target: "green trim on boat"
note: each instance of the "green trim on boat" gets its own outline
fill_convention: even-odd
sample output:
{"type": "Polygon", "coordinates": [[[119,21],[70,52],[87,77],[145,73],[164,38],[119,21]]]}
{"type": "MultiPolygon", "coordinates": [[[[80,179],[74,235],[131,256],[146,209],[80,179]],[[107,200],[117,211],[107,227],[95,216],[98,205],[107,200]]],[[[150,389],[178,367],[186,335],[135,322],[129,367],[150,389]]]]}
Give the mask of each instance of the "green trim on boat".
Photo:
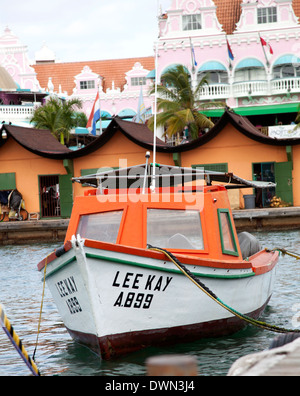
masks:
{"type": "MultiPolygon", "coordinates": [[[[68,260],[60,265],[60,266],[55,269],[48,274],[47,273],[45,279],[46,279],[52,276],[57,272],[59,271],[64,267],[70,264],[75,261],[76,261],[76,257],[74,256],[68,260]]],[[[52,263],[48,264],[51,265],[51,264],[52,263]]],[[[44,278],[43,279],[44,281],[44,278]]]]}
{"type": "MultiPolygon", "coordinates": [[[[164,268],[132,261],[120,259],[112,257],[103,256],[98,254],[90,253],[86,253],[86,257],[101,260],[118,263],[119,264],[129,265],[147,269],[177,274],[180,275],[184,275],[179,270],[175,269],[164,268]]],[[[205,278],[224,279],[238,279],[247,278],[255,276],[254,272],[244,274],[234,275],[228,275],[206,274],[191,271],[194,276],[205,278]]],[[[74,256],[51,272],[46,275],[46,279],[52,276],[62,268],[76,260],[76,257],[74,256]]]]}

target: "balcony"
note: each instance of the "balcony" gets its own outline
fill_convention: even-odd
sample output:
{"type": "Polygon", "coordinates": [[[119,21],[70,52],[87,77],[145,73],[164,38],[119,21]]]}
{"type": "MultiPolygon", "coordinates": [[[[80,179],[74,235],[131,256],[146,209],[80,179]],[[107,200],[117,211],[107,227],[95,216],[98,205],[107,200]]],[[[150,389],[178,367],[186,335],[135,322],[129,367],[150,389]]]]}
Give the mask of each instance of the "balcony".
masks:
{"type": "Polygon", "coordinates": [[[4,121],[6,123],[21,123],[23,122],[28,123],[29,121],[32,117],[36,106],[30,105],[22,105],[18,106],[12,105],[0,105],[0,123],[4,121]]]}
{"type": "Polygon", "coordinates": [[[300,77],[289,78],[275,79],[270,82],[263,80],[252,81],[234,82],[232,85],[228,84],[211,84],[203,87],[201,91],[201,100],[209,100],[228,99],[231,97],[235,98],[252,97],[279,95],[287,95],[295,93],[300,93],[300,77]]]}
{"type": "Polygon", "coordinates": [[[230,85],[228,84],[209,84],[211,85],[207,85],[202,88],[200,94],[200,98],[203,100],[226,99],[230,98],[230,85]]]}
{"type": "Polygon", "coordinates": [[[265,96],[269,94],[268,91],[268,82],[266,81],[248,81],[244,82],[237,82],[233,84],[233,97],[235,98],[246,97],[261,96],[265,96]]]}
{"type": "Polygon", "coordinates": [[[300,91],[300,78],[294,77],[295,78],[290,78],[276,79],[271,81],[271,90],[273,95],[284,94],[295,93],[299,93],[300,91]]]}

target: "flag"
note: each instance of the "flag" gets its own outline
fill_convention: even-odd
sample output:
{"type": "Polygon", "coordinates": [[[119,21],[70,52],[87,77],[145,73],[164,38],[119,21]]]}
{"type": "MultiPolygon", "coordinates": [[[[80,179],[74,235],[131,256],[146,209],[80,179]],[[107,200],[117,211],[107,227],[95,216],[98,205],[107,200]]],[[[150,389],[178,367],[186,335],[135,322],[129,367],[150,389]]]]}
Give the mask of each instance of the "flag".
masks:
{"type": "Polygon", "coordinates": [[[143,91],[143,87],[141,86],[140,96],[138,105],[138,109],[136,118],[136,122],[141,124],[145,123],[146,119],[145,120],[146,109],[144,104],[143,91]]]}
{"type": "Polygon", "coordinates": [[[100,101],[99,92],[98,92],[92,109],[86,128],[89,129],[90,133],[96,136],[96,126],[97,120],[98,122],[101,117],[100,104],[100,101]]]}
{"type": "Polygon", "coordinates": [[[272,54],[273,56],[274,52],[272,48],[271,45],[262,38],[260,38],[262,46],[267,48],[271,56],[272,54]]]}
{"type": "Polygon", "coordinates": [[[197,67],[198,65],[197,60],[196,62],[196,57],[194,47],[192,44],[192,52],[193,66],[197,67]]]}
{"type": "Polygon", "coordinates": [[[198,64],[196,60],[196,57],[194,47],[192,43],[192,39],[190,37],[190,44],[191,52],[192,64],[193,72],[194,72],[196,66],[197,68],[198,64]]]}
{"type": "Polygon", "coordinates": [[[227,45],[229,58],[233,61],[234,60],[234,56],[230,45],[228,41],[228,38],[227,41],[227,45]]]}

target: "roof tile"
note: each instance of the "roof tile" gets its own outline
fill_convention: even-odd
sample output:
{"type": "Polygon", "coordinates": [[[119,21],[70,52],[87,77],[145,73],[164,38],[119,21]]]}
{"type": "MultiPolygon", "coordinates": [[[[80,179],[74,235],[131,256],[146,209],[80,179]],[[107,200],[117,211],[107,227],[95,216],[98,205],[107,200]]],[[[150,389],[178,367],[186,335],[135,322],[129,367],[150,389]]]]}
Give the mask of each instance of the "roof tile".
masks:
{"type": "Polygon", "coordinates": [[[55,91],[59,91],[59,85],[61,85],[62,92],[68,91],[68,96],[72,94],[75,87],[74,78],[76,75],[80,74],[85,66],[90,66],[91,71],[99,75],[104,78],[103,86],[104,90],[112,87],[112,82],[115,81],[115,87],[123,88],[126,82],[125,78],[125,74],[132,69],[136,62],[140,62],[146,70],[153,70],[155,66],[154,57],[143,57],[141,58],[134,58],[110,60],[89,61],[62,63],[47,63],[34,65],[32,66],[35,70],[37,74],[37,78],[40,83],[41,87],[47,89],[49,76],[50,78],[51,76],[55,91]]]}

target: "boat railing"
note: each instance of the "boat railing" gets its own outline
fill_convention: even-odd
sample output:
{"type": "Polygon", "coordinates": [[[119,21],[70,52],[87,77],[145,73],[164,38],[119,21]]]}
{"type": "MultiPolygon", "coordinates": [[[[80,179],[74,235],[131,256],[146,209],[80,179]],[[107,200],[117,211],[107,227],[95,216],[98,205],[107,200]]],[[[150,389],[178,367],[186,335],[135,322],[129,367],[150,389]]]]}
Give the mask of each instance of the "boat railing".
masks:
{"type": "MultiPolygon", "coordinates": [[[[212,185],[213,181],[224,185],[227,189],[242,188],[254,188],[263,189],[277,187],[274,183],[259,181],[251,181],[243,179],[231,173],[208,171],[203,168],[193,168],[177,167],[173,166],[156,164],[156,182],[157,188],[170,188],[176,186],[185,186],[193,182],[201,181],[203,185],[212,185]]],[[[112,191],[133,189],[145,192],[150,188],[153,175],[152,169],[153,164],[147,165],[144,164],[136,166],[112,170],[104,172],[100,170],[99,173],[80,177],[75,177],[72,180],[85,186],[96,188],[101,194],[108,190],[112,191]]]]}

